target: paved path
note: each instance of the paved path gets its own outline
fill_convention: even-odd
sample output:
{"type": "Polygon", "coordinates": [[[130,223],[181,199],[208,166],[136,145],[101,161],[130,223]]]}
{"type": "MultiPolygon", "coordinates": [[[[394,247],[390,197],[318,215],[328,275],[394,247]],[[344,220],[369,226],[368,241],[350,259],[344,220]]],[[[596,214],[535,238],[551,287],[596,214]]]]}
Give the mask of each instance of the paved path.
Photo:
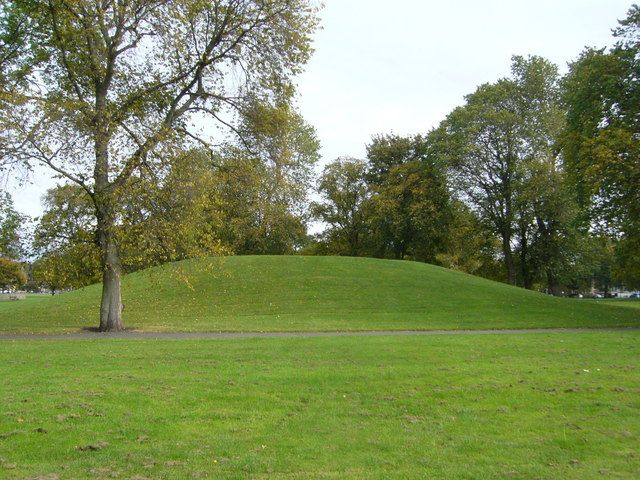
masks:
{"type": "Polygon", "coordinates": [[[176,340],[185,339],[227,339],[250,338],[297,338],[320,337],[366,337],[389,336],[427,336],[450,335],[496,335],[547,334],[602,332],[623,332],[640,331],[640,327],[630,327],[628,328],[599,328],[595,329],[581,328],[558,328],[491,330],[445,330],[423,331],[370,331],[348,332],[233,332],[225,333],[203,332],[150,332],[128,331],[113,333],[85,332],[47,335],[37,334],[0,334],[0,341],[21,340],[90,340],[113,339],[139,340],[146,339],[172,339],[176,340]]]}

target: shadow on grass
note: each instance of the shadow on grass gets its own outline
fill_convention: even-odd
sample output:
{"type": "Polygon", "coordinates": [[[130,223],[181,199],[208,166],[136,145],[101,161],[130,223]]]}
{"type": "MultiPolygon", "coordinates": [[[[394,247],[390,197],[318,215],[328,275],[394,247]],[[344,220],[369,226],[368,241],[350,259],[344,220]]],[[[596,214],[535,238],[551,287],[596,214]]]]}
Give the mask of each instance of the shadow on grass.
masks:
{"type": "Polygon", "coordinates": [[[98,328],[100,327],[90,326],[85,326],[80,328],[81,332],[96,333],[125,333],[140,332],[140,329],[137,327],[128,327],[116,332],[103,332],[98,328]]]}

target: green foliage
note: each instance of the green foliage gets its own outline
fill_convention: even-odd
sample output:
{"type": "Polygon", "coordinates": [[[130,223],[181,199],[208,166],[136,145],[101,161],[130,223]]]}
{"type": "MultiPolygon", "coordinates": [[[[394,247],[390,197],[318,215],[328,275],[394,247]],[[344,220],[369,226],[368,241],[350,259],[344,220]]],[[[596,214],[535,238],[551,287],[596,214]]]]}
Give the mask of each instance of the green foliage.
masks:
{"type": "Polygon", "coordinates": [[[237,254],[290,254],[299,250],[306,241],[306,213],[314,166],[320,158],[319,151],[320,145],[314,130],[291,105],[291,89],[284,89],[274,100],[252,97],[244,107],[239,129],[241,144],[228,146],[217,153],[214,187],[223,217],[219,232],[222,242],[237,254]]]}
{"type": "Polygon", "coordinates": [[[367,164],[363,161],[351,158],[339,158],[326,165],[318,182],[317,190],[322,197],[322,201],[313,203],[311,209],[313,216],[326,224],[327,228],[323,234],[327,245],[326,254],[358,256],[363,254],[365,238],[368,232],[368,220],[364,205],[369,196],[369,190],[365,177],[367,170],[367,164]]]}
{"type": "Polygon", "coordinates": [[[87,243],[68,245],[61,249],[48,251],[42,254],[38,259],[33,262],[31,274],[35,284],[52,292],[57,292],[69,289],[77,289],[98,282],[100,278],[100,269],[99,252],[95,244],[87,243]]]}
{"type": "Polygon", "coordinates": [[[123,265],[126,271],[135,271],[173,261],[217,255],[228,252],[221,243],[219,232],[223,221],[219,202],[213,191],[215,180],[210,157],[202,150],[191,150],[177,153],[166,161],[168,171],[161,179],[133,178],[121,190],[121,226],[117,232],[123,265]]]}
{"type": "Polygon", "coordinates": [[[306,230],[304,219],[298,214],[296,206],[283,197],[279,188],[286,180],[277,180],[275,170],[255,157],[248,157],[242,152],[233,148],[220,159],[220,164],[215,173],[212,186],[221,215],[221,226],[217,233],[222,243],[236,254],[290,254],[296,251],[306,240],[306,230]]]}
{"type": "Polygon", "coordinates": [[[45,210],[35,228],[33,246],[38,256],[33,265],[32,274],[35,283],[54,292],[72,288],[78,288],[100,281],[100,253],[96,240],[96,232],[94,212],[94,206],[87,192],[77,185],[66,184],[50,189],[43,198],[45,210]]]}
{"type": "MultiPolygon", "coordinates": [[[[467,96],[465,105],[454,110],[432,135],[436,139],[438,152],[448,160],[454,177],[453,185],[458,195],[474,209],[489,232],[500,239],[506,277],[509,283],[532,287],[537,263],[551,267],[552,259],[533,256],[537,251],[532,244],[534,238],[543,239],[549,245],[558,240],[558,231],[567,228],[568,218],[562,211],[557,200],[555,176],[548,189],[539,188],[553,175],[559,176],[554,141],[562,125],[563,114],[560,106],[557,68],[540,57],[513,57],[511,78],[502,79],[495,83],[482,85],[474,93],[467,96]]],[[[540,250],[546,252],[547,246],[540,250]]]]}
{"type": "Polygon", "coordinates": [[[25,285],[27,281],[27,277],[23,269],[22,265],[18,262],[4,257],[0,257],[0,290],[13,289],[18,289],[25,285]]]}
{"type": "Polygon", "coordinates": [[[372,213],[373,238],[379,241],[375,248],[383,257],[390,254],[397,259],[409,258],[421,261],[434,262],[437,254],[446,242],[450,217],[448,210],[449,197],[444,177],[432,170],[423,162],[415,161],[391,168],[383,183],[376,187],[369,202],[372,213]]]}
{"type": "Polygon", "coordinates": [[[410,258],[421,261],[434,262],[437,254],[445,249],[448,228],[450,220],[450,201],[445,168],[438,158],[431,154],[429,140],[419,136],[402,138],[394,135],[375,137],[367,149],[369,161],[368,179],[370,183],[371,195],[367,202],[371,226],[371,248],[374,255],[399,259],[410,258]]]}
{"type": "Polygon", "coordinates": [[[499,241],[483,227],[477,215],[465,204],[455,199],[452,203],[452,216],[446,244],[448,248],[436,255],[437,263],[447,268],[500,281],[505,280],[502,266],[498,260],[500,245],[499,241]]]}
{"type": "Polygon", "coordinates": [[[572,64],[570,72],[565,81],[565,101],[568,107],[567,125],[562,144],[567,163],[580,190],[582,203],[593,208],[593,215],[611,222],[620,229],[627,227],[635,212],[629,209],[637,199],[635,195],[638,176],[636,159],[638,154],[637,126],[632,119],[637,116],[637,105],[634,98],[640,93],[631,90],[636,87],[634,80],[636,73],[628,63],[626,50],[618,50],[608,53],[601,51],[590,50],[584,52],[578,61],[572,64]]]}
{"type": "Polygon", "coordinates": [[[640,241],[640,163],[638,159],[640,155],[640,44],[638,37],[640,30],[640,7],[633,5],[615,33],[620,40],[610,51],[589,49],[584,51],[578,60],[572,64],[564,83],[564,99],[567,106],[567,124],[561,143],[568,169],[576,186],[581,204],[589,213],[592,220],[602,224],[622,237],[620,260],[621,274],[631,285],[640,285],[640,269],[635,259],[638,250],[632,253],[640,241]]]}
{"type": "MultiPolygon", "coordinates": [[[[320,158],[319,152],[320,144],[315,131],[291,105],[291,93],[277,98],[275,102],[260,101],[254,98],[250,100],[244,109],[239,131],[241,138],[253,157],[260,159],[273,184],[271,194],[273,202],[286,204],[291,211],[299,214],[305,207],[307,194],[312,182],[314,166],[320,158]]],[[[234,156],[241,155],[243,151],[235,151],[234,156]]]]}
{"type": "Polygon", "coordinates": [[[48,190],[43,198],[44,212],[40,218],[34,233],[33,247],[40,252],[55,250],[62,250],[70,246],[80,244],[92,244],[96,243],[95,232],[94,205],[86,191],[76,185],[64,184],[48,190]]]}
{"type": "Polygon", "coordinates": [[[11,196],[5,192],[0,192],[0,256],[16,260],[21,258],[24,253],[24,231],[23,231],[27,218],[19,213],[14,208],[11,196]]]}
{"type": "Polygon", "coordinates": [[[619,282],[631,289],[640,289],[640,256],[638,252],[640,252],[640,235],[630,235],[624,237],[617,243],[615,253],[614,274],[614,278],[619,282]]]}
{"type": "Polygon", "coordinates": [[[371,142],[367,147],[367,158],[369,166],[367,174],[367,179],[369,183],[374,184],[382,183],[392,168],[422,158],[425,154],[426,147],[423,140],[420,136],[414,137],[404,137],[394,134],[378,135],[373,137],[371,142]]]}

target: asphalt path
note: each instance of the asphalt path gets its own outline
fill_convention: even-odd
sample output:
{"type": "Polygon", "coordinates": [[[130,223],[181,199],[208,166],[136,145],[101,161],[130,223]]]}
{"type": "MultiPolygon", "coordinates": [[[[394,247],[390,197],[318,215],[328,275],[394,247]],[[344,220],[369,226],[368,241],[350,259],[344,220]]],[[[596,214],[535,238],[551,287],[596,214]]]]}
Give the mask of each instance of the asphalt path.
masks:
{"type": "Polygon", "coordinates": [[[582,333],[605,332],[629,332],[640,331],[640,327],[630,327],[626,328],[560,328],[484,330],[441,330],[419,331],[338,331],[282,332],[148,332],[131,330],[109,333],[103,333],[92,331],[87,331],[64,334],[0,334],[0,341],[25,340],[111,340],[115,339],[128,340],[152,340],[211,339],[271,338],[304,338],[327,337],[368,337],[391,336],[440,336],[463,335],[507,335],[540,334],[582,333]]]}

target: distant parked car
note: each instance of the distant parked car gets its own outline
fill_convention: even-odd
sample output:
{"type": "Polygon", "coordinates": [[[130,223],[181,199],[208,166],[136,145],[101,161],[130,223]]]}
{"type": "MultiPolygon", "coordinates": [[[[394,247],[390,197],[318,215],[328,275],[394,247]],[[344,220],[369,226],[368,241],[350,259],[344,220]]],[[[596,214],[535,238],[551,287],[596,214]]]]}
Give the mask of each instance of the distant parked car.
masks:
{"type": "Polygon", "coordinates": [[[627,298],[634,299],[639,299],[640,297],[640,293],[633,293],[627,298]]]}

